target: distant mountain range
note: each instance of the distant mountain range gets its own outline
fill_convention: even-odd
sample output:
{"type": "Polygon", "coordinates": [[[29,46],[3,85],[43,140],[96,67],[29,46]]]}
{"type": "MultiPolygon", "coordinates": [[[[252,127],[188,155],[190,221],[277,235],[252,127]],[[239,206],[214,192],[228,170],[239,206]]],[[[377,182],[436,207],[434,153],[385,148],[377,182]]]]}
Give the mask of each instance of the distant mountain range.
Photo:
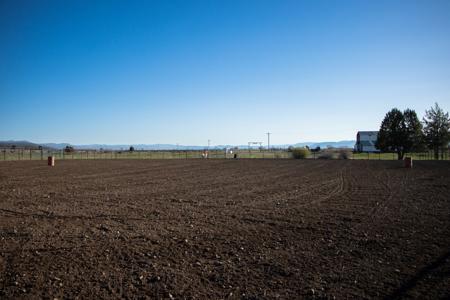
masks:
{"type": "Polygon", "coordinates": [[[39,145],[28,141],[21,141],[10,140],[6,141],[0,141],[0,148],[11,148],[13,147],[25,149],[38,149],[40,145],[43,149],[50,149],[52,148],[45,145],[46,144],[39,145]]]}
{"type": "MultiPolygon", "coordinates": [[[[27,141],[17,141],[12,140],[8,141],[0,141],[0,147],[7,148],[14,146],[18,148],[33,149],[37,149],[40,145],[45,149],[63,149],[67,146],[72,146],[76,149],[102,150],[128,150],[132,145],[135,150],[202,150],[206,148],[206,146],[192,146],[186,145],[164,144],[118,144],[114,145],[100,144],[74,145],[67,143],[48,143],[38,144],[27,141]]],[[[293,144],[273,145],[270,147],[277,148],[287,148],[291,146],[296,147],[303,147],[307,146],[311,148],[321,147],[322,148],[353,148],[355,141],[353,140],[346,140],[342,141],[318,142],[305,142],[293,144]]],[[[210,149],[220,149],[236,147],[240,148],[247,149],[249,145],[215,145],[210,147],[210,149]]],[[[251,148],[257,148],[256,146],[251,148]]]]}

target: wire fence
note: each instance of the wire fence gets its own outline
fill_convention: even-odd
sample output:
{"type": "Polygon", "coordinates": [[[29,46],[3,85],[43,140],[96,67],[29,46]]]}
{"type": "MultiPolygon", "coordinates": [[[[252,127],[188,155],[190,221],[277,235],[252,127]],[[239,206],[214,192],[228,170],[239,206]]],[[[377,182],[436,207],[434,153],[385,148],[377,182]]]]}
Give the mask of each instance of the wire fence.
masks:
{"type": "MultiPolygon", "coordinates": [[[[285,149],[273,149],[269,150],[249,149],[239,149],[232,152],[223,150],[211,150],[207,151],[195,150],[148,150],[126,151],[108,151],[86,150],[78,150],[67,152],[63,150],[31,149],[20,149],[0,148],[0,161],[42,160],[46,160],[48,156],[52,156],[59,160],[77,160],[100,159],[200,159],[204,158],[215,159],[230,159],[234,158],[247,159],[292,159],[293,157],[291,152],[285,149]]],[[[361,153],[355,153],[350,151],[346,151],[344,156],[342,150],[333,150],[328,149],[317,152],[313,152],[309,153],[306,159],[343,159],[366,160],[397,160],[397,153],[373,153],[369,152],[361,153]]],[[[409,153],[404,156],[411,157],[415,160],[435,160],[434,153],[430,152],[414,153],[409,153]]],[[[450,150],[446,148],[439,156],[439,160],[450,160],[450,150]]]]}
{"type": "MultiPolygon", "coordinates": [[[[351,156],[352,159],[381,160],[397,160],[398,158],[397,153],[380,153],[382,152],[374,153],[367,152],[365,153],[352,153],[351,156]]],[[[405,154],[405,157],[410,157],[414,160],[435,160],[434,154],[431,150],[430,152],[410,153],[405,154]]],[[[439,154],[439,160],[450,160],[450,150],[445,150],[439,154]]]]}
{"type": "Polygon", "coordinates": [[[232,152],[223,150],[146,150],[124,151],[108,151],[86,150],[78,150],[67,152],[63,150],[29,149],[8,149],[4,148],[0,150],[0,161],[36,160],[45,160],[48,156],[52,156],[59,160],[77,160],[100,159],[194,159],[209,158],[214,159],[237,158],[251,158],[272,159],[291,158],[292,156],[290,152],[283,150],[277,150],[265,151],[250,149],[252,150],[233,150],[232,152]]]}

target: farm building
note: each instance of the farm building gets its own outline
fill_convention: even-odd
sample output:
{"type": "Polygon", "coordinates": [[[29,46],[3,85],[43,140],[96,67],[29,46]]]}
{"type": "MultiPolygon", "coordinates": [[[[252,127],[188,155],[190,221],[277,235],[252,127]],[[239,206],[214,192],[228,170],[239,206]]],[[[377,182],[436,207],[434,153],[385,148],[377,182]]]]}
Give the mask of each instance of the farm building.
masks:
{"type": "Polygon", "coordinates": [[[357,134],[356,142],[355,147],[355,151],[362,152],[376,152],[378,151],[375,146],[375,144],[377,140],[378,131],[359,131],[357,134]]]}

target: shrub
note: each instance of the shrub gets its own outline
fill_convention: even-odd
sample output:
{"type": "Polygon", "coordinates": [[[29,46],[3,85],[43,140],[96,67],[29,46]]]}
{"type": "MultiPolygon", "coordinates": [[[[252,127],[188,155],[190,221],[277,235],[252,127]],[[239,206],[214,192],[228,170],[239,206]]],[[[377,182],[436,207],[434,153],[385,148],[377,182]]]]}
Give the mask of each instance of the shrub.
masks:
{"type": "Polygon", "coordinates": [[[340,150],[338,156],[339,159],[350,159],[351,155],[350,151],[344,150],[340,150]]]}
{"type": "Polygon", "coordinates": [[[298,159],[304,159],[308,157],[310,153],[308,149],[304,148],[293,148],[292,151],[293,158],[298,159]]]}
{"type": "Polygon", "coordinates": [[[75,152],[74,151],[74,147],[69,145],[68,145],[64,148],[64,152],[69,153],[75,152]]]}
{"type": "Polygon", "coordinates": [[[333,159],[334,157],[332,152],[331,152],[325,151],[327,152],[323,152],[319,154],[318,159],[333,159]]]}

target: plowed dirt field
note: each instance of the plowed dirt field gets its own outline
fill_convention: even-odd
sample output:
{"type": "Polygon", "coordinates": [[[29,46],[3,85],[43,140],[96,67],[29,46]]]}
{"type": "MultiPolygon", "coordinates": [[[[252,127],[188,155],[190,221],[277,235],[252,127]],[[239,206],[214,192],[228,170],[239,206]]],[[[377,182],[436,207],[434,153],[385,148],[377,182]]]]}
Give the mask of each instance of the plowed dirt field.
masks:
{"type": "Polygon", "coordinates": [[[404,169],[398,161],[293,160],[78,160],[74,161],[57,161],[53,169],[40,161],[0,162],[0,299],[59,298],[171,298],[232,299],[355,298],[402,298],[433,299],[450,298],[450,163],[417,161],[412,169],[404,169]]]}

